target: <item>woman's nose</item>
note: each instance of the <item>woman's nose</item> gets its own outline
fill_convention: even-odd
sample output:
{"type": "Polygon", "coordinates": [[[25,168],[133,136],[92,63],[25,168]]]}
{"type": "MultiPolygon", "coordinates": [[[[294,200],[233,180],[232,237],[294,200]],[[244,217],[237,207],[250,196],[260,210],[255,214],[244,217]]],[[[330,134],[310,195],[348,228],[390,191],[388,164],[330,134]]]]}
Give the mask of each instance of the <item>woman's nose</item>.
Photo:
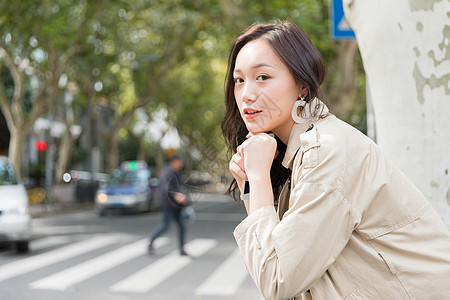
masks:
{"type": "Polygon", "coordinates": [[[241,100],[244,102],[253,102],[257,100],[257,93],[255,87],[250,84],[246,84],[242,92],[242,95],[241,100]]]}

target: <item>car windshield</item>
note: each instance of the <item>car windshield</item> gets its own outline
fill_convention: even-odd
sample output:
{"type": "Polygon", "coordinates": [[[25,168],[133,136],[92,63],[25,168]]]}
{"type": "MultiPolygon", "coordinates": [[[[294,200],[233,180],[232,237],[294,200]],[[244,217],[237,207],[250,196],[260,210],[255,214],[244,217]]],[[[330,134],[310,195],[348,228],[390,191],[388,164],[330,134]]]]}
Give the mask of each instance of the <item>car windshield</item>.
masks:
{"type": "Polygon", "coordinates": [[[0,185],[14,185],[18,184],[18,182],[13,168],[11,164],[7,163],[4,163],[0,162],[0,185]]]}
{"type": "Polygon", "coordinates": [[[108,184],[111,185],[130,185],[137,186],[135,185],[144,186],[149,184],[150,175],[150,171],[146,169],[131,171],[121,171],[117,169],[113,173],[109,180],[108,184]]]}

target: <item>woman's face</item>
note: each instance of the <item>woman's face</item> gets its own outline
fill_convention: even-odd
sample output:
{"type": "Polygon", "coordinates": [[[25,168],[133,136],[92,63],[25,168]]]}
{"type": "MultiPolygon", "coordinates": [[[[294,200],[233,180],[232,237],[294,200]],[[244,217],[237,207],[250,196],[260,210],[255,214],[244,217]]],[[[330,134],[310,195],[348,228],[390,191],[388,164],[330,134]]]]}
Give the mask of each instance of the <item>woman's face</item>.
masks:
{"type": "Polygon", "coordinates": [[[236,58],[235,68],[233,74],[235,85],[234,94],[241,116],[245,123],[248,130],[254,134],[264,132],[272,132],[278,136],[282,141],[286,143],[290,133],[293,123],[291,116],[291,111],[295,101],[299,98],[301,91],[299,86],[295,81],[290,71],[287,67],[277,56],[272,49],[268,42],[260,38],[248,43],[241,49],[236,58]]]}

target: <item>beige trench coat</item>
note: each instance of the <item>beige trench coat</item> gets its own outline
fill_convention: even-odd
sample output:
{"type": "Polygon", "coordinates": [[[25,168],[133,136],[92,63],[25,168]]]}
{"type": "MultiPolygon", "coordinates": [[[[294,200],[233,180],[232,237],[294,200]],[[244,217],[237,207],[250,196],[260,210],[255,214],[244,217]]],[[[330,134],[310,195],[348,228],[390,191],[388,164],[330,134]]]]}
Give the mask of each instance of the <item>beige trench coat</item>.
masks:
{"type": "Polygon", "coordinates": [[[292,130],[283,164],[292,169],[291,186],[285,185],[280,197],[279,216],[273,207],[260,208],[245,219],[236,227],[234,234],[244,261],[249,272],[265,299],[286,299],[290,298],[322,300],[357,299],[434,299],[450,299],[450,232],[429,203],[413,184],[395,167],[369,138],[334,116],[330,115],[323,119],[313,121],[314,128],[306,132],[311,123],[295,124],[292,130]]]}

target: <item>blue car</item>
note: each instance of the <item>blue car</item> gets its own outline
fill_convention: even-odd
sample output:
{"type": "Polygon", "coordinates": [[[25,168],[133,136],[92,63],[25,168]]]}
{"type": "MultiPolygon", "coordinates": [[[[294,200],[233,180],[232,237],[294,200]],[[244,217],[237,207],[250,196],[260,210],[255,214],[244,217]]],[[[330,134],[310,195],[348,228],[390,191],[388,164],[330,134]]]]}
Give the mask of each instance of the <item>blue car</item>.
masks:
{"type": "MultiPolygon", "coordinates": [[[[127,168],[122,165],[120,169],[115,170],[106,184],[102,186],[97,190],[95,202],[96,211],[98,215],[103,215],[108,211],[119,211],[123,212],[127,211],[138,212],[146,212],[154,208],[155,202],[153,197],[154,193],[152,183],[151,171],[146,167],[137,167],[127,168]]],[[[136,164],[130,163],[130,166],[137,166],[136,164]]]]}

